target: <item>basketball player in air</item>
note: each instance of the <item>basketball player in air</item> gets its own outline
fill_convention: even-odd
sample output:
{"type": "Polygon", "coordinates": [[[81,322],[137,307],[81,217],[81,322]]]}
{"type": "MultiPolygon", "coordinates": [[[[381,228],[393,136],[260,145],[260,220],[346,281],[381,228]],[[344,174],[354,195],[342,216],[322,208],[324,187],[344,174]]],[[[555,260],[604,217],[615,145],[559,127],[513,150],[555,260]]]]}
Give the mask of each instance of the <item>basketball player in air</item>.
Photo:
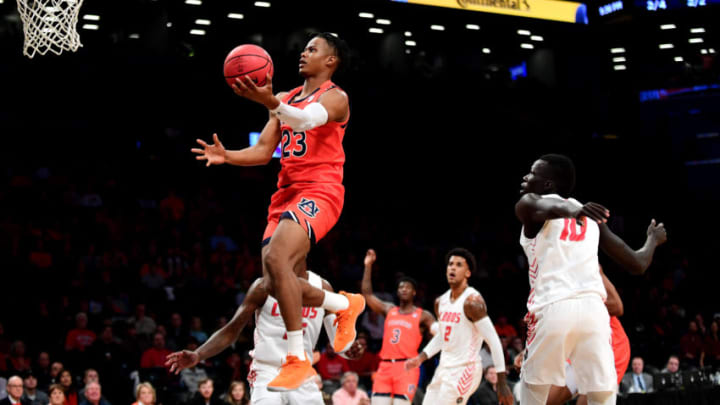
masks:
{"type": "MultiPolygon", "coordinates": [[[[200,362],[216,355],[237,341],[238,337],[253,315],[255,316],[254,349],[250,352],[252,359],[248,380],[251,391],[251,403],[262,405],[286,404],[291,405],[324,405],[322,394],[312,379],[305,381],[297,390],[286,392],[269,392],[267,384],[279,374],[286,352],[286,329],[281,316],[277,300],[270,296],[263,279],[259,278],[252,284],[243,302],[230,322],[213,334],[204,344],[194,351],[183,350],[169,355],[166,365],[170,366],[170,372],[179,373],[182,369],[192,367],[200,362]]],[[[334,321],[336,316],[321,308],[311,307],[302,307],[303,341],[304,350],[307,356],[311,357],[323,324],[329,339],[333,339],[335,332],[334,321]]],[[[327,291],[333,291],[331,285],[316,274],[303,268],[298,275],[315,288],[322,288],[327,291]]],[[[344,354],[348,357],[360,357],[362,346],[355,344],[344,354]]]]}
{"type": "MultiPolygon", "coordinates": [[[[629,364],[631,351],[629,340],[618,318],[623,315],[624,311],[623,303],[616,289],[604,273],[600,266],[600,272],[604,286],[607,292],[607,297],[605,305],[610,316],[611,340],[612,349],[614,357],[615,370],[617,374],[617,383],[619,384],[629,364]]],[[[549,405],[561,405],[570,400],[578,394],[577,380],[573,367],[571,363],[566,363],[565,367],[566,371],[566,385],[562,387],[556,386],[551,387],[547,403],[549,405]]],[[[580,394],[577,399],[577,405],[587,405],[587,395],[580,394]]]]}
{"type": "Polygon", "coordinates": [[[503,349],[495,328],[488,315],[485,301],[477,290],[468,285],[468,280],[476,266],[475,256],[466,249],[457,248],[450,251],[446,257],[446,276],[451,289],[435,300],[435,309],[439,325],[439,330],[419,355],[405,362],[405,370],[414,369],[440,351],[441,355],[439,364],[431,382],[427,387],[423,405],[464,405],[480,384],[483,370],[480,355],[480,350],[484,339],[488,343],[498,378],[497,393],[499,403],[503,405],[513,405],[513,397],[506,381],[505,359],[503,349]]]}
{"type": "Polygon", "coordinates": [[[337,313],[338,327],[333,346],[336,352],[343,352],[351,345],[356,336],[355,321],[366,305],[361,294],[331,293],[315,288],[296,276],[296,269],[301,268],[312,245],[325,236],[338,220],[344,203],[343,166],[345,158],[342,141],[350,114],[347,94],[331,81],[334,72],[346,61],[347,47],[342,40],[327,32],[313,36],[301,54],[299,62],[299,72],[305,79],[303,86],[274,96],[270,74],[265,86],[257,87],[247,75],[237,79],[233,87],[236,94],[263,105],[269,110],[269,118],[256,145],[238,151],[226,150],[215,133],[213,145],[197,140],[202,147],[192,149],[198,160],[207,160],[207,165],[225,163],[242,166],[267,164],[281,140],[282,156],[277,191],[272,197],[262,244],[263,275],[268,293],[277,298],[281,314],[287,328],[288,354],[279,376],[268,384],[268,390],[284,391],[296,389],[312,375],[312,367],[302,348],[302,302],[337,313]]]}
{"type": "Polygon", "coordinates": [[[655,248],[666,239],[664,225],[650,222],[646,244],[635,252],[606,226],[609,212],[604,206],[591,202],[584,205],[569,197],[575,183],[575,170],[572,161],[566,156],[551,154],[543,156],[533,163],[530,172],[522,179],[522,196],[516,205],[516,214],[522,224],[520,242],[528,258],[531,290],[528,298],[526,319],[528,330],[524,363],[522,369],[522,405],[546,404],[551,385],[564,386],[566,382],[565,369],[566,360],[570,360],[576,377],[579,392],[587,395],[588,404],[615,404],[617,387],[613,353],[610,343],[610,320],[604,301],[607,295],[598,267],[598,245],[614,260],[634,274],[642,274],[650,264],[655,248]]]}
{"type": "Polygon", "coordinates": [[[410,405],[417,389],[419,378],[419,367],[409,371],[404,370],[404,362],[418,355],[418,349],[422,341],[423,333],[432,331],[433,323],[437,329],[434,316],[428,311],[419,308],[414,305],[414,298],[416,294],[416,281],[408,277],[403,278],[399,281],[397,289],[399,305],[383,301],[373,294],[372,281],[372,267],[377,258],[375,250],[369,249],[363,262],[365,266],[362,284],[362,293],[370,309],[375,312],[385,317],[383,342],[380,353],[381,361],[377,372],[373,378],[372,397],[372,405],[410,405]]]}

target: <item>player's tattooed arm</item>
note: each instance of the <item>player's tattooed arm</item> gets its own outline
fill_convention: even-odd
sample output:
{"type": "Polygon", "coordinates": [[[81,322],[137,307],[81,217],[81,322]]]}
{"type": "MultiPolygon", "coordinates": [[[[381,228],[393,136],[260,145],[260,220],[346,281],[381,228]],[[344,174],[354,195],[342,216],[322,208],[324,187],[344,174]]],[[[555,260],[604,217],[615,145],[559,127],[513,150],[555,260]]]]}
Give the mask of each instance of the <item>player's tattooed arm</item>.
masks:
{"type": "Polygon", "coordinates": [[[624,312],[624,306],[621,298],[614,285],[610,281],[604,273],[601,266],[599,271],[600,271],[604,286],[607,292],[607,298],[605,304],[609,314],[612,316],[622,316],[624,312]]]}
{"type": "Polygon", "coordinates": [[[170,366],[170,372],[174,372],[177,374],[183,369],[193,367],[199,362],[216,355],[228,347],[237,340],[241,332],[252,317],[256,309],[260,308],[264,303],[268,296],[267,292],[263,286],[263,279],[261,278],[255,281],[249,289],[243,302],[236,312],[232,319],[223,327],[215,332],[204,344],[194,351],[184,350],[170,354],[167,358],[166,366],[170,366]]]}
{"type": "Polygon", "coordinates": [[[487,307],[485,302],[481,295],[477,294],[469,297],[465,300],[464,307],[464,311],[466,316],[470,321],[475,322],[487,316],[487,307]]]}
{"type": "Polygon", "coordinates": [[[651,263],[656,248],[667,241],[667,235],[663,223],[657,224],[653,218],[647,230],[647,238],[645,243],[640,249],[636,250],[631,249],[623,240],[613,233],[605,223],[600,226],[600,248],[617,263],[619,264],[632,274],[639,275],[644,273],[651,263]]]}
{"type": "Polygon", "coordinates": [[[372,311],[385,316],[387,313],[394,305],[388,302],[380,300],[377,296],[374,295],[372,285],[372,267],[377,258],[376,252],[372,249],[369,249],[366,254],[364,261],[364,271],[361,288],[361,291],[365,299],[368,306],[372,311]]]}

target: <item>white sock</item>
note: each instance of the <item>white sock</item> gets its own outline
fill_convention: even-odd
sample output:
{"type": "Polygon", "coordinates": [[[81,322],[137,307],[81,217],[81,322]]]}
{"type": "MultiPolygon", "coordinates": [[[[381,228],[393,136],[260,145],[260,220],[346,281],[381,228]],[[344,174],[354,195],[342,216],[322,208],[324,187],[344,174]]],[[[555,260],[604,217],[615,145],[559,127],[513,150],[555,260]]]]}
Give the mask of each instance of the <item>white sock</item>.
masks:
{"type": "Polygon", "coordinates": [[[295,331],[287,331],[288,349],[288,355],[296,356],[301,360],[305,360],[306,358],[303,346],[303,330],[297,330],[295,331]]]}
{"type": "Polygon", "coordinates": [[[344,296],[340,294],[324,291],[325,295],[323,301],[322,308],[332,312],[335,312],[349,308],[349,300],[344,296]]]}

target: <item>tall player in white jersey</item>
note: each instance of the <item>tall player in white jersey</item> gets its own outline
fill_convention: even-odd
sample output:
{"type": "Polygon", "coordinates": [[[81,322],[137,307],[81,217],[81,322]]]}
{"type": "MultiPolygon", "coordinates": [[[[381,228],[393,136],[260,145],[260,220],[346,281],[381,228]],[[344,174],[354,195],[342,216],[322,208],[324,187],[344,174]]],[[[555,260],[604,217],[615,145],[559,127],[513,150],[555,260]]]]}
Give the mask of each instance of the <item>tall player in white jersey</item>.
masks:
{"type": "MultiPolygon", "coordinates": [[[[262,405],[324,405],[322,395],[311,377],[296,390],[284,392],[275,392],[267,390],[267,385],[278,375],[286,355],[287,341],[286,328],[280,313],[278,301],[267,293],[263,279],[259,278],[252,284],[243,302],[230,322],[211,336],[204,344],[194,351],[183,350],[169,355],[167,363],[176,374],[182,369],[192,367],[199,362],[218,354],[235,342],[250,319],[254,314],[256,327],[254,331],[254,349],[249,353],[253,359],[248,377],[251,393],[251,403],[262,405]]],[[[303,346],[307,356],[311,358],[323,324],[330,340],[333,341],[335,333],[335,314],[327,313],[320,307],[302,307],[303,346]]],[[[299,277],[305,279],[315,288],[332,291],[330,284],[313,272],[303,270],[297,273],[299,277]]],[[[348,357],[359,357],[361,348],[355,341],[350,349],[344,354],[348,357]]]]}
{"type": "Polygon", "coordinates": [[[586,394],[590,405],[615,403],[617,387],[613,353],[610,343],[611,332],[608,312],[603,303],[607,296],[598,268],[598,245],[612,258],[635,274],[641,274],[649,265],[658,241],[654,235],[665,235],[664,227],[653,220],[648,229],[648,239],[641,249],[633,251],[605,225],[610,212],[604,206],[594,203],[582,204],[568,196],[572,191],[575,181],[575,170],[572,161],[566,156],[551,154],[536,160],[522,182],[522,196],[516,205],[516,215],[523,224],[520,242],[528,258],[531,289],[527,303],[528,313],[526,317],[528,328],[525,357],[522,370],[522,405],[545,404],[551,385],[563,386],[565,382],[565,361],[569,358],[575,371],[578,389],[581,394],[586,394]]]}
{"type": "Polygon", "coordinates": [[[482,376],[482,369],[480,350],[484,339],[489,344],[498,378],[497,393],[500,405],[513,405],[513,396],[506,382],[505,359],[501,343],[494,326],[489,318],[484,300],[478,291],[468,285],[468,279],[476,267],[474,255],[466,249],[457,248],[450,251],[446,257],[446,276],[451,289],[435,300],[435,310],[440,327],[438,332],[425,347],[419,355],[407,361],[404,367],[408,370],[417,367],[423,362],[440,351],[441,355],[439,364],[431,381],[426,390],[423,405],[464,405],[479,386],[482,376]]]}

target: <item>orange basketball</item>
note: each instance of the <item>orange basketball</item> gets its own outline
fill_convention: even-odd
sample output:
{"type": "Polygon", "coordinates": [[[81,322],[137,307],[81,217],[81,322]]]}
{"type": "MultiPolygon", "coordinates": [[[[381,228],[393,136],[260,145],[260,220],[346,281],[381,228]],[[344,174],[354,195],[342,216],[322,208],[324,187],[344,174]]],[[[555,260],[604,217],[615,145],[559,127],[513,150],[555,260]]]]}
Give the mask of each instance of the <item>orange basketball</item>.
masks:
{"type": "Polygon", "coordinates": [[[232,86],[236,78],[248,75],[257,86],[264,86],[266,83],[266,75],[269,73],[272,78],[273,72],[273,65],[271,57],[262,47],[251,44],[243,44],[233,49],[227,56],[224,63],[224,76],[227,83],[232,86]]]}

